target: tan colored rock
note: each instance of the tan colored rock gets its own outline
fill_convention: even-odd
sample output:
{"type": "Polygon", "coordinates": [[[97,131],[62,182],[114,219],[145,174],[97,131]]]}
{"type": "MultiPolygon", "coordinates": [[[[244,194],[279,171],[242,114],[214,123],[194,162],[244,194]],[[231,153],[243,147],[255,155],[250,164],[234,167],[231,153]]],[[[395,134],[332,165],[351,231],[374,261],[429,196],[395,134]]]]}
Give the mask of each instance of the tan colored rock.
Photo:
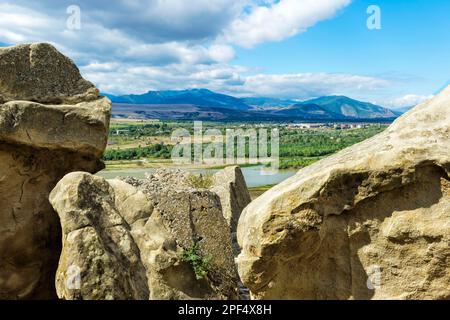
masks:
{"type": "Polygon", "coordinates": [[[213,185],[210,190],[218,194],[221,200],[223,214],[230,226],[231,232],[236,232],[238,220],[244,208],[252,201],[242,172],[239,166],[230,166],[216,173],[213,178],[213,185]]]}
{"type": "Polygon", "coordinates": [[[87,101],[96,100],[99,94],[98,89],[91,83],[82,78],[76,66],[73,61],[56,50],[52,45],[44,43],[38,43],[34,44],[25,44],[12,47],[0,48],[0,103],[4,103],[9,101],[22,100],[37,102],[47,104],[74,104],[87,101]]]}
{"type": "Polygon", "coordinates": [[[143,180],[126,179],[127,183],[123,181],[113,180],[109,181],[116,193],[121,196],[116,198],[117,207],[124,217],[131,225],[131,232],[140,249],[143,262],[146,267],[149,286],[151,293],[151,299],[237,299],[237,272],[233,257],[232,248],[228,224],[223,216],[219,197],[214,193],[205,189],[200,190],[190,187],[186,180],[190,176],[187,172],[176,170],[158,170],[143,180]],[[191,263],[185,262],[181,258],[184,253],[198,244],[198,254],[203,260],[207,260],[206,276],[198,280],[191,263]]]}
{"type": "Polygon", "coordinates": [[[31,146],[29,147],[53,150],[66,150],[76,152],[100,159],[104,151],[107,141],[107,131],[109,123],[111,104],[107,98],[99,98],[98,100],[71,105],[46,105],[25,101],[13,101],[0,105],[0,139],[5,143],[31,146]]]}
{"type": "MultiPolygon", "coordinates": [[[[58,297],[68,299],[104,299],[108,297],[121,299],[125,297],[142,299],[237,299],[237,272],[233,257],[228,225],[222,214],[220,201],[217,195],[207,190],[197,190],[179,185],[166,184],[181,173],[161,170],[146,179],[109,180],[109,185],[104,179],[84,173],[69,174],[60,182],[51,195],[51,202],[60,216],[63,227],[63,249],[57,275],[58,297]],[[71,279],[73,265],[80,267],[81,287],[77,290],[67,290],[67,281],[71,279]],[[145,269],[144,275],[136,271],[129,273],[122,266],[127,265],[126,260],[135,261],[136,256],[145,269]],[[147,297],[134,293],[129,289],[136,287],[133,283],[145,283],[148,289],[147,297]],[[204,266],[195,272],[193,263],[182,258],[190,250],[197,262],[205,262],[204,266]],[[116,235],[110,225],[118,226],[120,232],[116,235]],[[99,274],[99,262],[107,272],[99,274]],[[103,239],[113,239],[114,246],[108,243],[103,239]],[[129,257],[121,262],[121,256],[129,257]],[[109,247],[109,255],[104,255],[109,247]]],[[[136,293],[144,293],[141,289],[136,293]]]]}
{"type": "Polygon", "coordinates": [[[245,285],[250,288],[253,299],[450,299],[450,203],[449,184],[450,162],[450,86],[433,99],[418,106],[397,120],[384,132],[368,140],[353,146],[301,170],[296,175],[270,190],[250,204],[243,212],[238,227],[238,240],[243,249],[238,259],[239,274],[245,285]]]}
{"type": "Polygon", "coordinates": [[[111,105],[107,98],[99,98],[96,89],[79,75],[78,70],[69,59],[61,55],[50,45],[38,44],[36,45],[24,45],[0,49],[0,299],[9,299],[52,298],[56,297],[54,279],[61,247],[61,233],[58,218],[48,200],[49,193],[63,176],[69,172],[79,170],[94,173],[104,167],[100,159],[106,145],[111,105]],[[63,101],[71,104],[55,104],[63,101]],[[43,105],[49,101],[53,105],[43,105]]]}
{"type": "Polygon", "coordinates": [[[252,201],[242,172],[239,166],[231,166],[223,169],[214,174],[213,179],[213,183],[210,190],[216,193],[219,197],[221,202],[223,214],[230,228],[231,237],[233,246],[233,252],[236,257],[240,252],[240,248],[237,241],[237,225],[241,214],[244,208],[252,201]]]}
{"type": "Polygon", "coordinates": [[[115,194],[111,186],[102,178],[81,172],[75,172],[67,175],[60,181],[50,195],[50,201],[59,215],[61,221],[63,246],[56,277],[56,287],[59,298],[70,300],[80,299],[84,300],[141,299],[148,299],[149,292],[146,280],[146,272],[140,258],[139,250],[130,233],[129,226],[119,213],[115,207],[115,194]]]}

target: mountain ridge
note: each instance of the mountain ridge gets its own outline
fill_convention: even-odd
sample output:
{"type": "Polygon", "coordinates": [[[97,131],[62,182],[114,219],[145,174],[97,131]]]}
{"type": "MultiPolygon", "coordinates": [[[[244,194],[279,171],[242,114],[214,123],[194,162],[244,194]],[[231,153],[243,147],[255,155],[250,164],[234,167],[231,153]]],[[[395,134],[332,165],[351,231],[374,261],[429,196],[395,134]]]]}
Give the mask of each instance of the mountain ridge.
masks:
{"type": "Polygon", "coordinates": [[[130,117],[134,116],[147,118],[178,119],[190,119],[218,120],[237,119],[242,118],[249,119],[253,117],[257,120],[261,119],[270,120],[279,120],[292,118],[296,120],[335,120],[394,119],[402,113],[378,105],[353,99],[345,96],[325,96],[303,101],[291,99],[284,99],[261,97],[247,97],[241,98],[219,93],[206,89],[187,89],[185,90],[174,90],[152,91],[138,95],[134,94],[118,96],[104,93],[116,106],[116,110],[113,109],[113,114],[117,117],[130,117]],[[117,113],[118,108],[126,113],[117,113]]]}
{"type": "Polygon", "coordinates": [[[175,90],[153,91],[149,91],[146,93],[139,95],[130,95],[116,96],[109,94],[105,94],[112,102],[119,103],[144,104],[190,104],[199,106],[218,107],[240,110],[247,110],[252,108],[249,105],[245,104],[241,99],[231,96],[219,93],[217,93],[207,89],[189,89],[185,90],[175,90]]]}

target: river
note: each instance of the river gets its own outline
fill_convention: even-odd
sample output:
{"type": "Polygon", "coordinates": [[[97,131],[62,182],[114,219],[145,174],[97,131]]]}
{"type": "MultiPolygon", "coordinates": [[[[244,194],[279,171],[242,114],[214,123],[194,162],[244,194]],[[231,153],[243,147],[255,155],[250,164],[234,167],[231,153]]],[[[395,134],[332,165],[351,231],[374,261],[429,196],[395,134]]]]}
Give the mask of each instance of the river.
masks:
{"type": "MultiPolygon", "coordinates": [[[[254,166],[248,167],[241,168],[248,187],[253,188],[268,185],[272,185],[277,184],[294,175],[298,170],[280,170],[271,174],[265,170],[263,166],[254,166]]],[[[138,178],[144,178],[146,173],[150,173],[157,169],[148,168],[144,169],[131,169],[109,170],[104,170],[96,174],[107,179],[112,179],[116,177],[121,177],[132,176],[138,178]]],[[[207,173],[205,172],[214,173],[221,170],[219,169],[185,169],[188,171],[195,173],[207,173]]]]}

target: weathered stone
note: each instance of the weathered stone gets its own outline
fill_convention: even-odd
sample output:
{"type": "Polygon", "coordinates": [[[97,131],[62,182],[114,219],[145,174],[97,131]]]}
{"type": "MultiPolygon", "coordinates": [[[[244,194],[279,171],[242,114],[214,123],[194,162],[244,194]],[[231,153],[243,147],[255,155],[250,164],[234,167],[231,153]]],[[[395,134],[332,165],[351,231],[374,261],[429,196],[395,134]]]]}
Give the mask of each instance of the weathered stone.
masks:
{"type": "Polygon", "coordinates": [[[47,104],[73,104],[97,99],[99,95],[98,89],[91,83],[83,79],[80,74],[78,69],[72,60],[58,52],[52,45],[44,43],[38,43],[36,44],[25,44],[12,47],[0,48],[0,103],[18,100],[23,100],[37,102],[47,104]]]}
{"type": "Polygon", "coordinates": [[[223,214],[231,228],[231,232],[236,232],[238,220],[243,210],[251,201],[250,195],[242,172],[239,166],[230,166],[216,173],[213,178],[213,185],[210,190],[218,194],[221,200],[223,214]]]}
{"type": "Polygon", "coordinates": [[[205,189],[197,190],[191,187],[186,181],[190,173],[178,170],[158,170],[143,180],[126,180],[134,185],[134,190],[130,188],[130,184],[116,180],[109,181],[118,194],[122,194],[117,203],[119,210],[131,225],[132,234],[140,249],[143,261],[146,266],[149,285],[151,292],[151,299],[237,299],[237,273],[233,258],[229,228],[223,215],[219,197],[214,193],[205,189]],[[199,255],[204,259],[208,259],[207,277],[198,280],[191,265],[181,259],[183,253],[192,248],[196,243],[199,248],[199,255]],[[132,208],[131,203],[145,203],[143,197],[147,198],[147,205],[132,208]]]}
{"type": "Polygon", "coordinates": [[[71,105],[45,105],[24,101],[13,101],[0,105],[0,139],[5,143],[30,146],[34,148],[44,148],[50,150],[64,150],[73,151],[100,159],[104,151],[107,141],[107,130],[109,123],[111,104],[107,98],[99,98],[98,100],[71,105]]]}
{"type": "Polygon", "coordinates": [[[36,45],[24,45],[0,49],[0,101],[9,101],[0,105],[0,298],[7,299],[51,298],[56,296],[54,277],[58,261],[61,243],[60,239],[61,233],[58,218],[48,200],[49,193],[63,176],[69,172],[80,170],[94,173],[104,167],[100,159],[106,145],[111,105],[108,99],[100,98],[91,84],[82,79],[72,62],[57,52],[52,46],[44,44],[36,45]],[[56,105],[60,102],[71,103],[70,105],[56,105]],[[43,105],[49,101],[53,105],[43,105]]]}
{"type": "Polygon", "coordinates": [[[56,287],[59,298],[68,300],[81,299],[85,300],[138,299],[148,299],[149,294],[144,267],[140,259],[139,250],[130,233],[129,226],[116,209],[114,190],[104,179],[83,172],[75,172],[67,175],[60,181],[50,195],[50,201],[59,215],[62,228],[63,247],[56,276],[56,287]]]}
{"type": "Polygon", "coordinates": [[[293,177],[273,188],[251,203],[244,211],[238,224],[238,239],[243,249],[238,259],[238,267],[241,278],[251,291],[253,299],[450,299],[450,204],[449,183],[450,163],[450,86],[433,99],[418,106],[400,118],[382,133],[301,170],[293,177]]]}
{"type": "Polygon", "coordinates": [[[230,166],[216,173],[213,178],[213,184],[210,190],[218,194],[221,202],[223,214],[230,228],[234,255],[236,256],[239,254],[240,250],[237,240],[237,225],[241,214],[244,208],[252,201],[242,172],[239,166],[230,166]]]}
{"type": "MultiPolygon", "coordinates": [[[[249,200],[249,195],[243,175],[239,167],[229,167],[218,172],[212,177],[206,174],[203,178],[207,180],[204,184],[206,188],[199,192],[204,195],[211,196],[207,191],[208,189],[219,196],[220,204],[214,204],[209,210],[218,213],[217,208],[222,207],[221,213],[225,218],[229,228],[228,233],[222,223],[220,218],[210,216],[211,221],[204,221],[203,230],[217,232],[216,236],[220,237],[219,242],[224,243],[226,247],[213,249],[215,255],[225,255],[226,259],[220,263],[230,270],[228,277],[232,279],[227,292],[233,293],[222,295],[228,298],[233,295],[236,282],[235,268],[232,264],[231,256],[229,256],[227,247],[231,236],[233,253],[236,257],[240,250],[236,238],[236,232],[231,221],[236,220],[249,200]]],[[[146,211],[148,217],[155,207],[151,203],[158,198],[158,194],[177,190],[176,199],[185,191],[191,192],[196,189],[192,186],[192,173],[180,170],[158,170],[143,180],[131,178],[125,179],[129,185],[119,180],[109,180],[115,189],[117,194],[123,195],[116,198],[118,202],[117,205],[126,220],[131,224],[136,221],[136,216],[142,217],[146,211]],[[130,184],[145,192],[133,190],[130,184]],[[148,194],[153,194],[149,201],[148,194]]],[[[206,296],[207,291],[204,287],[200,291],[199,282],[192,277],[192,272],[188,272],[189,277],[183,276],[183,285],[173,288],[175,282],[171,280],[171,284],[164,283],[165,279],[170,278],[166,275],[169,271],[156,265],[156,270],[148,278],[154,278],[153,284],[149,283],[150,287],[154,288],[153,293],[154,297],[160,299],[173,298],[182,299],[202,296],[206,296]],[[195,286],[196,290],[188,289],[195,286]]],[[[153,247],[147,243],[154,243],[153,238],[171,240],[173,244],[175,239],[180,239],[180,234],[174,234],[175,238],[167,233],[161,226],[163,220],[157,213],[149,219],[156,219],[152,224],[148,223],[143,228],[140,223],[132,225],[133,234],[136,234],[136,239],[142,239],[137,243],[141,243],[144,234],[154,234],[150,241],[142,245],[144,252],[153,247]]],[[[167,261],[168,250],[160,252],[158,248],[153,248],[151,253],[165,258],[158,259],[152,258],[156,261],[167,261]]],[[[183,227],[177,228],[178,232],[186,232],[183,227]]],[[[186,201],[179,201],[180,209],[186,201]]],[[[155,265],[150,265],[147,269],[155,269],[155,265]]],[[[193,245],[191,240],[188,245],[193,245]]],[[[206,238],[202,234],[200,238],[206,238]]],[[[192,232],[188,238],[193,236],[192,232]]],[[[177,259],[173,260],[178,263],[177,259]]]]}
{"type": "Polygon", "coordinates": [[[237,299],[237,272],[233,257],[228,225],[222,214],[219,196],[209,190],[197,190],[179,185],[167,184],[177,173],[161,170],[146,179],[109,180],[109,189],[105,180],[85,173],[70,174],[63,179],[51,194],[51,202],[60,216],[63,227],[63,250],[57,276],[58,295],[62,298],[71,299],[103,299],[107,296],[115,298],[120,297],[108,293],[114,290],[114,286],[130,288],[129,283],[146,283],[149,293],[146,298],[153,299],[237,299]],[[103,268],[109,268],[112,272],[105,272],[104,279],[99,276],[97,264],[86,262],[83,266],[83,261],[101,261],[106,249],[88,250],[83,248],[106,248],[106,243],[100,240],[114,238],[107,223],[99,222],[102,218],[110,220],[113,216],[116,223],[127,237],[127,247],[116,245],[112,256],[119,257],[121,252],[131,252],[138,256],[145,269],[144,280],[132,278],[136,272],[128,274],[125,269],[120,268],[124,263],[112,263],[105,260],[103,268]],[[66,286],[71,264],[81,267],[81,289],[68,291],[66,286]],[[185,261],[182,256],[194,248],[195,258],[205,263],[204,270],[207,274],[196,273],[191,262],[185,261]],[[93,227],[99,236],[72,236],[81,232],[72,225],[93,227]],[[102,294],[94,296],[90,293],[102,286],[102,294]],[[108,284],[103,286],[100,282],[108,284]]]}

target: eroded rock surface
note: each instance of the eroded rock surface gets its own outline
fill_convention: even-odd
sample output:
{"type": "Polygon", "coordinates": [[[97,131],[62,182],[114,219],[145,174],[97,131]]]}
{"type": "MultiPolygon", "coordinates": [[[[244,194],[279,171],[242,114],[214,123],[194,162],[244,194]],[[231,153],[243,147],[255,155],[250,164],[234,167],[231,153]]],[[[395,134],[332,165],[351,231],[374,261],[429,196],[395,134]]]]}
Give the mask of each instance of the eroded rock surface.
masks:
{"type": "MultiPolygon", "coordinates": [[[[85,185],[73,183],[81,179],[69,175],[60,182],[51,197],[51,202],[59,214],[64,226],[76,223],[81,226],[88,225],[88,231],[92,226],[103,239],[113,239],[112,230],[99,220],[114,216],[120,229],[126,236],[126,247],[114,246],[114,258],[127,252],[132,248],[133,256],[139,255],[140,261],[145,269],[145,283],[148,289],[147,299],[237,299],[237,272],[233,257],[229,228],[223,216],[219,197],[214,193],[205,189],[199,190],[184,184],[183,173],[161,170],[142,180],[130,178],[123,180],[116,179],[108,181],[111,187],[107,189],[105,180],[83,173],[77,173],[92,182],[95,188],[89,188],[85,185]],[[88,208],[97,208],[86,211],[91,216],[88,224],[78,220],[83,214],[82,203],[89,203],[88,208]],[[66,204],[68,195],[72,198],[70,206],[66,204]],[[77,193],[69,191],[87,189],[77,193]],[[86,196],[82,201],[81,194],[86,196]]],[[[59,297],[70,299],[103,299],[114,287],[106,288],[100,297],[89,294],[97,289],[99,276],[97,265],[109,247],[105,241],[100,245],[99,237],[81,237],[71,235],[75,232],[70,230],[63,235],[64,244],[57,276],[58,292],[59,297]],[[81,289],[70,289],[67,295],[66,284],[71,275],[69,267],[76,264],[81,270],[81,289]],[[91,246],[102,248],[101,250],[82,250],[91,246]],[[83,261],[92,261],[96,263],[81,264],[83,261]]],[[[104,274],[107,279],[113,274],[117,274],[117,279],[122,279],[121,283],[114,286],[133,288],[128,284],[131,280],[142,284],[142,279],[133,279],[133,274],[128,275],[126,269],[120,269],[105,262],[102,266],[116,271],[104,274]]],[[[125,242],[118,235],[116,243],[125,242]]],[[[113,285],[113,281],[105,279],[106,283],[113,285]]]]}
{"type": "Polygon", "coordinates": [[[60,181],[50,195],[50,201],[59,215],[62,228],[63,247],[56,277],[56,287],[59,298],[69,300],[80,299],[84,300],[141,299],[148,299],[149,293],[145,273],[145,269],[140,259],[139,250],[131,236],[129,226],[119,213],[115,206],[115,194],[111,186],[103,179],[87,173],[75,172],[67,175],[60,181]]]}
{"type": "Polygon", "coordinates": [[[100,158],[106,146],[111,105],[109,100],[98,96],[98,90],[91,84],[82,78],[73,62],[48,44],[34,44],[4,48],[0,48],[0,299],[11,299],[50,298],[56,297],[54,277],[58,262],[61,244],[61,233],[58,218],[48,200],[49,193],[63,176],[69,172],[79,170],[93,173],[103,168],[100,158]]]}
{"type": "Polygon", "coordinates": [[[241,214],[245,207],[252,201],[242,172],[239,166],[231,166],[223,169],[214,174],[213,179],[213,184],[209,189],[219,195],[221,202],[223,214],[230,228],[234,255],[236,256],[240,253],[240,248],[237,241],[237,225],[241,214]]]}
{"type": "Polygon", "coordinates": [[[238,224],[238,240],[243,249],[238,259],[239,274],[255,299],[450,299],[450,195],[449,191],[450,155],[450,86],[430,101],[423,103],[397,120],[384,132],[368,140],[351,147],[301,170],[293,177],[270,190],[250,204],[244,211],[238,224]]]}
{"type": "Polygon", "coordinates": [[[231,228],[231,232],[235,233],[237,228],[237,224],[240,216],[243,210],[251,201],[250,195],[243,175],[239,166],[230,166],[216,173],[213,178],[213,184],[210,190],[218,194],[221,200],[223,214],[231,228]]]}
{"type": "Polygon", "coordinates": [[[37,102],[47,104],[72,104],[98,99],[98,89],[91,83],[82,78],[77,67],[72,60],[58,52],[53,46],[43,43],[27,44],[3,48],[0,49],[0,103],[18,100],[23,100],[37,102]]]}

